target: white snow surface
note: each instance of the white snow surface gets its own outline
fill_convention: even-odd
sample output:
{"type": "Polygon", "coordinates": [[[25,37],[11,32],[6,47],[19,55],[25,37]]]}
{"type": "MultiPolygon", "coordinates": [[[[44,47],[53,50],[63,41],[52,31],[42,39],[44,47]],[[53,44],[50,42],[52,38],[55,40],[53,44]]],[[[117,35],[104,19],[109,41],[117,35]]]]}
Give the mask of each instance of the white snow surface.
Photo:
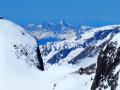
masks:
{"type": "Polygon", "coordinates": [[[22,56],[19,58],[18,59],[15,53],[17,53],[16,52],[13,46],[14,44],[17,45],[21,44],[21,45],[29,47],[29,53],[32,53],[30,57],[31,58],[36,59],[34,58],[35,52],[33,53],[32,54],[33,51],[36,45],[36,43],[35,39],[27,34],[24,30],[24,29],[8,20],[1,19],[0,22],[0,32],[1,30],[0,37],[0,78],[0,90],[84,90],[90,90],[91,83],[93,83],[90,80],[93,75],[92,76],[75,74],[73,73],[72,75],[71,73],[79,69],[78,68],[78,67],[70,65],[64,65],[58,66],[60,65],[55,65],[51,66],[48,70],[46,70],[43,72],[38,70],[34,65],[31,66],[24,60],[28,57],[22,56]],[[24,32],[24,36],[23,34],[24,32]]]}

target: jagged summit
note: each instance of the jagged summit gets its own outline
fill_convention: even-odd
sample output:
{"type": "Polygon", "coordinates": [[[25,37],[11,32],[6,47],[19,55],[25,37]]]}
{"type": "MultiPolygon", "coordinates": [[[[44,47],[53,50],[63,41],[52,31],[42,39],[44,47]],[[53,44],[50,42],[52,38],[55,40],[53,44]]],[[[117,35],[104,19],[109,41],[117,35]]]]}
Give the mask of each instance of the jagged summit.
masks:
{"type": "Polygon", "coordinates": [[[37,25],[31,24],[25,27],[28,31],[30,34],[34,36],[40,40],[41,40],[41,43],[39,44],[46,44],[48,42],[52,42],[59,41],[70,38],[75,37],[79,37],[84,33],[88,33],[89,31],[90,35],[89,33],[90,37],[93,33],[94,32],[107,30],[116,29],[120,27],[120,25],[109,25],[96,28],[95,27],[85,26],[75,26],[68,23],[63,20],[60,20],[60,22],[44,22],[43,24],[37,25]]]}

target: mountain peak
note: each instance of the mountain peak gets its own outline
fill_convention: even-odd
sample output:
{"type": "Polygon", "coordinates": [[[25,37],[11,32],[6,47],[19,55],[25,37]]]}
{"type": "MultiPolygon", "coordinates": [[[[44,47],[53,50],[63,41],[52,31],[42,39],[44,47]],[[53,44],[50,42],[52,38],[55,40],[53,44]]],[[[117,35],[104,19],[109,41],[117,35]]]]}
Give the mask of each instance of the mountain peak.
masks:
{"type": "Polygon", "coordinates": [[[61,19],[60,22],[61,25],[65,25],[66,21],[65,23],[65,20],[61,19]]]}

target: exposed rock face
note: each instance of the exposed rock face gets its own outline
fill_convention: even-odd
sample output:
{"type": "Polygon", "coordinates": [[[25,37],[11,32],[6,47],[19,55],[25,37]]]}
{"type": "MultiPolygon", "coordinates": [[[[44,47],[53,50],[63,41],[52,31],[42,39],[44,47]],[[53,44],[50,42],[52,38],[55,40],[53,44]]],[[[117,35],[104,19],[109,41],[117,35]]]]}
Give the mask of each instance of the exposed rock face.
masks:
{"type": "Polygon", "coordinates": [[[120,63],[120,46],[118,49],[118,42],[116,41],[112,42],[114,41],[110,42],[104,47],[104,51],[103,49],[99,54],[97,62],[97,67],[95,77],[93,83],[91,87],[91,90],[97,90],[95,89],[99,90],[103,90],[107,89],[112,90],[116,90],[116,88],[118,84],[118,78],[120,70],[118,70],[120,69],[116,70],[116,67],[118,67],[120,63]]]}
{"type": "Polygon", "coordinates": [[[42,59],[40,51],[38,42],[37,38],[35,38],[37,42],[37,46],[36,50],[37,54],[37,58],[39,63],[37,64],[37,68],[43,71],[44,71],[43,59],[42,59]]]}
{"type": "Polygon", "coordinates": [[[95,62],[94,64],[92,64],[89,66],[84,68],[80,68],[78,72],[80,75],[84,74],[89,75],[95,73],[96,69],[95,65],[96,66],[95,62]]]}

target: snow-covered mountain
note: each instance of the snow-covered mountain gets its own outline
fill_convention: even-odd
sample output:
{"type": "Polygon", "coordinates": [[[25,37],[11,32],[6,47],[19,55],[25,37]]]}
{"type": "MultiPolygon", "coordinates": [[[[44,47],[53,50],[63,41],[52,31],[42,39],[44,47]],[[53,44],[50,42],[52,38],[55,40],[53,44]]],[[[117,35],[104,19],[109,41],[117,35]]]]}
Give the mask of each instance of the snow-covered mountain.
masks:
{"type": "Polygon", "coordinates": [[[40,45],[40,48],[42,56],[44,60],[44,62],[46,62],[52,64],[58,63],[61,64],[67,63],[76,64],[80,63],[83,59],[92,57],[92,58],[97,56],[100,51],[109,40],[110,39],[115,35],[120,32],[120,25],[108,25],[110,26],[106,26],[98,28],[93,29],[86,31],[78,36],[71,37],[64,40],[53,42],[55,41],[45,44],[47,45],[40,45]]]}
{"type": "Polygon", "coordinates": [[[78,36],[71,37],[64,40],[62,40],[55,42],[49,43],[43,46],[43,45],[38,46],[38,42],[39,43],[37,39],[31,36],[21,27],[8,20],[2,19],[0,19],[0,43],[1,41],[0,48],[0,90],[120,90],[120,50],[120,25],[114,25],[106,26],[89,30],[86,31],[78,36]],[[52,64],[49,68],[47,63],[52,64]],[[43,67],[43,62],[41,56],[42,56],[44,61],[44,65],[43,67]],[[45,70],[44,69],[45,66],[45,70]]]}

